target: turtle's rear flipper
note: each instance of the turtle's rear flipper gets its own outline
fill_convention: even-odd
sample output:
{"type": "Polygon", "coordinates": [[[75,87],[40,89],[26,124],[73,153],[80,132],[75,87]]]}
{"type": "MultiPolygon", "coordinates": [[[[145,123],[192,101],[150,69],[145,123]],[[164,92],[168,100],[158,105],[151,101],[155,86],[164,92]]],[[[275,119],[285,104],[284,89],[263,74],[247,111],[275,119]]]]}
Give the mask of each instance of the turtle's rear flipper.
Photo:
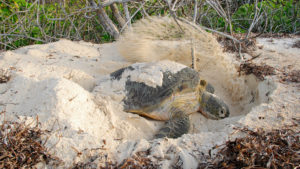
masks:
{"type": "Polygon", "coordinates": [[[190,123],[189,116],[184,113],[185,112],[179,111],[175,111],[177,112],[174,112],[172,117],[171,117],[169,121],[167,121],[165,126],[161,128],[157,134],[156,133],[155,138],[161,138],[165,137],[172,138],[177,138],[188,132],[189,130],[190,123]]]}

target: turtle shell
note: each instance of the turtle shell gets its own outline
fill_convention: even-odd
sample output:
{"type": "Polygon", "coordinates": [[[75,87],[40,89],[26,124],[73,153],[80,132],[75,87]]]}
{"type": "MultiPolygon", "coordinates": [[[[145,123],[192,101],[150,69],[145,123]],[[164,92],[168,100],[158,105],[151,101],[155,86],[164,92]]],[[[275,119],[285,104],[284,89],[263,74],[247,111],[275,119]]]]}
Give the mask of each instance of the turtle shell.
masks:
{"type": "Polygon", "coordinates": [[[115,80],[119,81],[125,78],[125,96],[123,99],[124,107],[124,111],[136,113],[155,119],[165,119],[157,116],[161,116],[156,112],[156,116],[152,116],[153,112],[165,105],[163,104],[166,100],[171,100],[170,97],[186,94],[192,93],[196,91],[200,80],[198,72],[190,68],[172,61],[162,61],[164,62],[150,63],[144,63],[134,64],[130,66],[116,71],[110,74],[111,80],[115,81],[115,80]]]}

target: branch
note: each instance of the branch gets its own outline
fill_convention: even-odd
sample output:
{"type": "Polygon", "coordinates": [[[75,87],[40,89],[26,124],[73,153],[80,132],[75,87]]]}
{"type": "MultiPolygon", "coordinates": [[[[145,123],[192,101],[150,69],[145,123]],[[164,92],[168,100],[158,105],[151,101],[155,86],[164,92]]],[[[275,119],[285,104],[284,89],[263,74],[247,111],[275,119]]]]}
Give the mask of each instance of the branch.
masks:
{"type": "Polygon", "coordinates": [[[181,31],[181,32],[185,32],[184,31],[178,22],[176,17],[176,13],[174,12],[176,12],[175,8],[176,6],[177,0],[175,0],[174,4],[173,5],[171,8],[172,3],[171,5],[170,1],[166,0],[165,0],[168,5],[170,13],[170,14],[174,20],[176,24],[177,24],[181,31]]]}
{"type": "Polygon", "coordinates": [[[0,36],[11,36],[20,37],[27,38],[32,40],[39,41],[46,43],[47,42],[41,39],[35,38],[28,36],[16,34],[0,34],[0,36]]]}
{"type": "Polygon", "coordinates": [[[207,30],[213,32],[214,32],[220,35],[228,38],[232,40],[237,43],[238,43],[239,47],[239,55],[242,61],[244,60],[244,59],[241,52],[241,46],[242,48],[241,43],[246,39],[240,40],[239,40],[235,38],[234,37],[224,33],[202,26],[199,26],[194,23],[182,18],[179,18],[179,20],[192,26],[197,30],[200,32],[202,32],[204,31],[200,29],[200,27],[205,30],[207,30]]]}
{"type": "Polygon", "coordinates": [[[132,19],[142,8],[146,2],[145,0],[141,5],[130,18],[121,29],[120,32],[123,32],[126,27],[128,24],[132,19]]]}
{"type": "Polygon", "coordinates": [[[198,5],[197,0],[195,0],[194,5],[194,9],[193,22],[195,23],[196,22],[197,14],[197,7],[198,5]]]}
{"type": "Polygon", "coordinates": [[[111,4],[110,7],[112,11],[113,15],[119,24],[121,28],[126,24],[124,23],[126,23],[124,19],[120,13],[116,4],[111,4]]]}
{"type": "Polygon", "coordinates": [[[263,13],[261,13],[258,17],[258,12],[259,14],[262,8],[262,4],[261,7],[260,6],[259,10],[257,10],[258,8],[257,4],[258,6],[258,0],[256,0],[255,3],[255,15],[250,26],[246,35],[245,39],[247,39],[252,30],[261,17],[263,13]]]}
{"type": "Polygon", "coordinates": [[[128,27],[131,27],[131,19],[128,8],[127,2],[124,2],[123,5],[125,15],[126,19],[126,23],[128,24],[128,27]]]}
{"type": "Polygon", "coordinates": [[[132,1],[136,1],[134,0],[106,0],[108,1],[100,2],[99,6],[100,4],[100,7],[103,7],[108,6],[114,3],[126,3],[132,1]]]}
{"type": "Polygon", "coordinates": [[[183,18],[178,18],[179,20],[192,26],[197,30],[201,32],[202,32],[204,31],[199,28],[201,28],[205,30],[207,30],[221,35],[222,36],[226,37],[234,41],[234,42],[241,43],[241,41],[235,38],[234,37],[222,32],[217,31],[203,26],[198,25],[187,20],[183,18]]]}
{"type": "Polygon", "coordinates": [[[142,8],[143,15],[144,14],[147,16],[145,17],[150,17],[150,16],[146,11],[144,8],[144,5],[142,8]]]}
{"type": "Polygon", "coordinates": [[[114,39],[118,39],[119,35],[120,35],[119,31],[112,21],[108,16],[105,11],[103,7],[98,8],[97,5],[94,0],[89,0],[89,1],[92,6],[93,7],[97,9],[97,14],[100,21],[100,23],[103,27],[110,35],[114,37],[114,39]]]}
{"type": "Polygon", "coordinates": [[[226,13],[219,2],[215,0],[207,0],[206,2],[217,12],[219,16],[224,18],[227,22],[227,17],[226,13]]]}
{"type": "MultiPolygon", "coordinates": [[[[6,46],[4,47],[8,47],[12,49],[13,49],[17,48],[10,45],[3,43],[0,41],[0,44],[6,46]]],[[[2,94],[1,92],[0,94],[2,94]]]]}

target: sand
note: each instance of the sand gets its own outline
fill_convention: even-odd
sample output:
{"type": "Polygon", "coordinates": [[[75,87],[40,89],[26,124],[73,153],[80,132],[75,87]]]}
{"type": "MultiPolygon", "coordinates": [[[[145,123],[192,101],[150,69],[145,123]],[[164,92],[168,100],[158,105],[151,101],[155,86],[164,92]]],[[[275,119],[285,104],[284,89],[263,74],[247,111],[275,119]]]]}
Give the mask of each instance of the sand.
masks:
{"type": "MultiPolygon", "coordinates": [[[[9,72],[11,79],[6,83],[0,83],[0,112],[5,111],[0,116],[0,123],[4,120],[25,121],[33,126],[37,121],[41,128],[51,131],[44,136],[47,148],[64,162],[60,167],[65,168],[70,166],[75,162],[80,161],[84,162],[93,157],[98,165],[104,165],[108,161],[118,163],[140,151],[149,151],[149,158],[160,164],[161,168],[166,168],[178,164],[187,169],[195,168],[209,149],[239,135],[235,133],[233,127],[247,126],[254,129],[260,127],[267,129],[279,128],[291,124],[300,118],[300,83],[280,82],[280,77],[283,71],[299,70],[300,64],[300,49],[291,47],[294,42],[300,38],[277,39],[263,38],[258,40],[258,45],[262,48],[255,51],[262,54],[253,62],[260,63],[265,63],[276,68],[276,75],[266,77],[264,81],[257,80],[253,75],[235,78],[248,81],[237,85],[245,85],[250,94],[235,102],[227,89],[233,87],[221,85],[222,81],[215,79],[216,93],[226,100],[232,109],[232,113],[230,117],[219,121],[209,120],[198,114],[192,114],[192,124],[190,132],[177,139],[153,139],[154,135],[164,123],[147,119],[134,114],[124,112],[117,90],[100,90],[108,76],[108,74],[133,63],[126,61],[116,49],[117,43],[100,44],[101,45],[84,42],[74,42],[63,39],[57,42],[41,45],[35,45],[24,47],[13,51],[1,52],[0,57],[0,68],[9,72]]],[[[232,58],[232,67],[237,65],[234,56],[225,53],[223,57],[232,58]]],[[[149,76],[149,84],[158,85],[157,80],[151,82],[151,78],[157,76],[149,76]]],[[[44,168],[45,164],[40,163],[37,167],[44,168]]]]}

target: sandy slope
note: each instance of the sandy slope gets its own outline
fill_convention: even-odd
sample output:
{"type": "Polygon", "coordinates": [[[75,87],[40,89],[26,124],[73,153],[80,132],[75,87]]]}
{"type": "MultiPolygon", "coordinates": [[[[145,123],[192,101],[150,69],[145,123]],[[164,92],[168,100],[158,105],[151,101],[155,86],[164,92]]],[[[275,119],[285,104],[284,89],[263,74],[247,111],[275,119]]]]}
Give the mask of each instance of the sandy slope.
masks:
{"type": "MultiPolygon", "coordinates": [[[[300,118],[300,83],[280,83],[280,76],[283,71],[291,71],[300,68],[300,49],[291,47],[292,43],[298,39],[259,39],[258,44],[264,47],[256,51],[262,55],[253,61],[260,63],[265,63],[276,68],[276,75],[268,77],[262,83],[251,76],[244,78],[249,81],[248,87],[253,93],[254,103],[241,102],[248,110],[240,110],[241,104],[238,105],[231,117],[218,121],[208,120],[198,114],[192,115],[192,127],[190,133],[176,139],[164,139],[152,140],[153,135],[164,123],[145,119],[136,115],[123,112],[122,105],[118,100],[118,96],[96,90],[109,73],[130,64],[123,59],[117,51],[115,43],[98,45],[84,42],[72,42],[64,39],[51,44],[29,46],[12,51],[0,53],[0,68],[9,71],[12,76],[10,81],[0,84],[0,111],[6,111],[0,116],[2,120],[25,120],[29,123],[35,123],[37,116],[40,127],[51,131],[44,139],[48,138],[46,146],[54,153],[65,162],[64,167],[70,166],[74,161],[84,161],[94,155],[101,155],[94,161],[103,164],[108,160],[119,162],[139,151],[150,150],[149,158],[160,163],[163,168],[167,168],[175,163],[179,163],[185,168],[195,168],[202,157],[202,152],[207,152],[213,145],[220,144],[229,139],[237,136],[232,133],[232,126],[247,126],[251,128],[262,127],[266,129],[275,128],[280,128],[284,125],[294,122],[293,118],[300,118]],[[77,157],[77,151],[83,154],[77,157]]],[[[227,97],[219,91],[220,95],[227,97]]],[[[234,103],[229,104],[234,108],[234,103]]]]}

